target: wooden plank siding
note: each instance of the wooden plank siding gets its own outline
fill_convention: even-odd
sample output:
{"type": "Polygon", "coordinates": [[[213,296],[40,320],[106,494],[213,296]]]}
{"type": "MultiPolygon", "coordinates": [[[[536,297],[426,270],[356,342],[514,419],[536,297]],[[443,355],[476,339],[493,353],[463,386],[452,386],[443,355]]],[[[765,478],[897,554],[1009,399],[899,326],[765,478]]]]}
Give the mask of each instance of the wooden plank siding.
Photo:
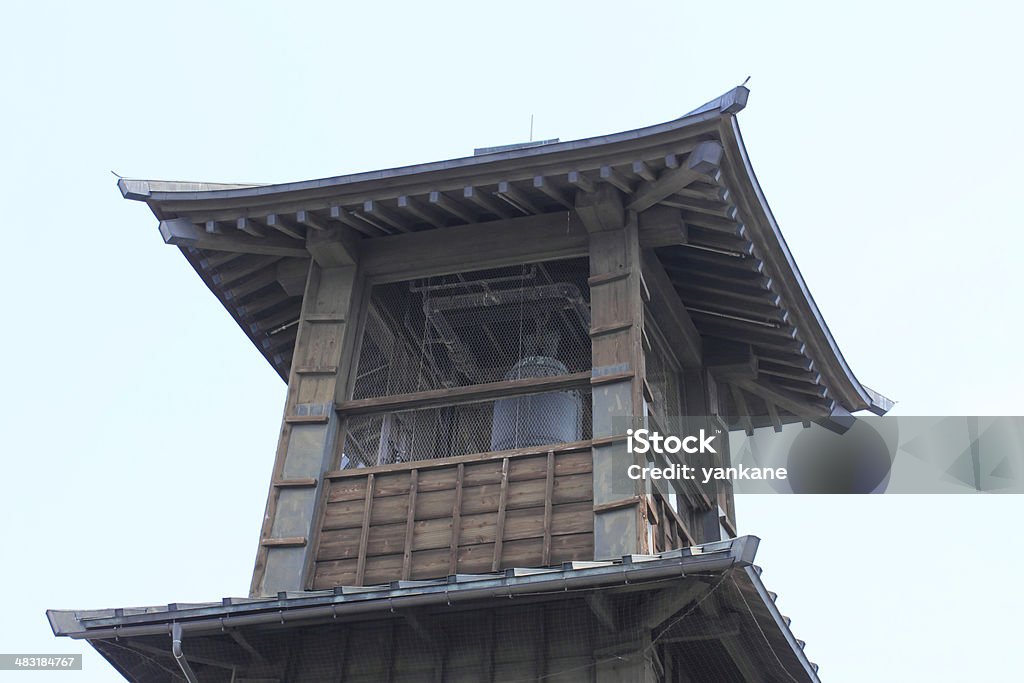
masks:
{"type": "Polygon", "coordinates": [[[584,443],[493,453],[487,459],[471,461],[433,460],[388,466],[387,470],[349,470],[327,474],[328,487],[317,546],[312,589],[323,589],[341,585],[368,585],[396,580],[438,578],[453,573],[481,573],[509,567],[544,566],[568,561],[593,559],[593,482],[591,446],[584,443]]]}

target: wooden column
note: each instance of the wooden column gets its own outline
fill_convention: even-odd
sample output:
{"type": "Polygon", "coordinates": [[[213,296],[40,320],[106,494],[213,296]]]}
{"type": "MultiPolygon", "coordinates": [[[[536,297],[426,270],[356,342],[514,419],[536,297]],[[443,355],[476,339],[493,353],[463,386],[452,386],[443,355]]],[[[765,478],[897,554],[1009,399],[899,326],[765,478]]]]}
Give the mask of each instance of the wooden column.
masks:
{"type": "Polygon", "coordinates": [[[595,440],[618,436],[594,448],[594,525],[595,559],[608,559],[648,550],[643,485],[625,478],[626,467],[631,460],[624,437],[627,428],[639,426],[635,419],[644,415],[643,392],[644,363],[643,344],[643,308],[640,251],[637,215],[631,211],[627,217],[617,189],[603,184],[595,193],[577,195],[577,212],[590,234],[590,262],[593,434],[595,440]]]}
{"type": "Polygon", "coordinates": [[[358,275],[353,250],[346,248],[344,240],[330,240],[318,235],[316,242],[307,245],[313,259],[307,280],[298,328],[281,433],[250,592],[252,596],[274,595],[279,592],[305,590],[313,560],[315,527],[324,494],[324,474],[335,467],[333,460],[341,428],[334,406],[337,394],[343,394],[354,343],[352,320],[360,297],[361,279],[358,275]]]}

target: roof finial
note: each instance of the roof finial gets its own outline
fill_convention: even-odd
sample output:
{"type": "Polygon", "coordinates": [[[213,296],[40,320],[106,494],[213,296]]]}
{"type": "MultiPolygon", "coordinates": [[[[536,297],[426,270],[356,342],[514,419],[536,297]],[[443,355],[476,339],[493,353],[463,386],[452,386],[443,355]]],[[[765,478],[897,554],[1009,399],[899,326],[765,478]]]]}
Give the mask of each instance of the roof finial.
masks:
{"type": "Polygon", "coordinates": [[[741,83],[741,87],[746,86],[746,85],[749,81],[751,78],[752,77],[748,75],[746,79],[741,83]]]}

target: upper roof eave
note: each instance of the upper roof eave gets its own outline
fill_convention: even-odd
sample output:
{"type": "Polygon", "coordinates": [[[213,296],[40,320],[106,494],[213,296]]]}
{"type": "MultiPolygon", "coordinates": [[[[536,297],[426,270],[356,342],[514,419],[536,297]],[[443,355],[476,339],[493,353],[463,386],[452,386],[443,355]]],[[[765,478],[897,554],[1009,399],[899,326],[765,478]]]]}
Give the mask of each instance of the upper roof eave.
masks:
{"type": "Polygon", "coordinates": [[[797,320],[797,328],[804,330],[814,358],[831,360],[822,364],[821,372],[827,376],[829,386],[840,389],[839,403],[849,411],[868,410],[880,415],[885,414],[895,404],[892,400],[862,385],[851,370],[814,300],[772,212],[755,174],[744,144],[738,123],[734,117],[720,123],[720,136],[727,156],[733,157],[733,164],[723,165],[724,171],[733,175],[731,186],[741,190],[746,204],[746,217],[751,224],[751,234],[772,271],[781,275],[777,280],[781,288],[791,290],[784,293],[784,298],[790,302],[796,315],[803,320],[797,320]]]}
{"type": "Polygon", "coordinates": [[[692,129],[702,124],[713,123],[742,109],[738,102],[745,102],[747,89],[741,86],[694,111],[671,121],[617,133],[533,147],[324,178],[276,184],[229,184],[120,178],[117,185],[125,198],[157,204],[164,202],[205,202],[263,199],[274,196],[284,198],[291,194],[340,190],[365,184],[365,189],[384,181],[399,182],[403,179],[435,174],[465,171],[470,176],[475,169],[497,170],[505,166],[515,167],[524,164],[540,168],[565,156],[589,156],[588,151],[600,156],[611,146],[621,147],[640,146],[660,137],[691,133],[692,129]]]}

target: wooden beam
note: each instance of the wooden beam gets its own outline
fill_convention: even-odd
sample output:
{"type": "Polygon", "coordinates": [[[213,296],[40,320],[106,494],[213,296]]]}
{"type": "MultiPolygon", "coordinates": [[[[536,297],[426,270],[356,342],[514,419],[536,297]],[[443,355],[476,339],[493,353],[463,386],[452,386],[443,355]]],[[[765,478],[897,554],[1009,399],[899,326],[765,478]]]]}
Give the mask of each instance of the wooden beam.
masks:
{"type": "Polygon", "coordinates": [[[728,384],[732,396],[734,405],[738,414],[737,416],[745,432],[749,436],[753,436],[754,430],[749,408],[742,390],[734,384],[728,384]]]}
{"type": "Polygon", "coordinates": [[[567,179],[570,185],[573,185],[581,191],[588,193],[592,193],[596,191],[596,184],[581,172],[577,171],[570,171],[567,175],[567,179]]]}
{"type": "Polygon", "coordinates": [[[628,195],[632,193],[633,189],[631,183],[620,173],[610,166],[606,165],[600,168],[599,175],[602,181],[613,186],[628,195]]]}
{"type": "Polygon", "coordinates": [[[361,241],[360,262],[366,273],[379,281],[391,281],[461,272],[467,268],[484,269],[534,262],[584,256],[587,252],[587,236],[582,224],[567,213],[555,213],[445,228],[442,232],[426,231],[361,241]]]}
{"type": "Polygon", "coordinates": [[[513,207],[525,214],[540,214],[542,212],[523,191],[518,188],[508,181],[500,181],[498,187],[497,196],[513,207]]]}
{"type": "Polygon", "coordinates": [[[640,622],[643,628],[650,630],[656,628],[700,596],[709,588],[708,584],[695,578],[686,578],[672,586],[649,596],[640,615],[640,622]]]}
{"type": "Polygon", "coordinates": [[[705,365],[716,378],[726,381],[746,380],[751,381],[758,378],[758,362],[751,345],[737,342],[721,342],[712,346],[710,345],[705,347],[704,361],[705,365]]]}
{"type": "Polygon", "coordinates": [[[344,226],[336,226],[326,230],[310,230],[307,235],[306,242],[306,248],[314,260],[322,267],[327,268],[353,265],[357,262],[360,239],[348,228],[344,226]]]}
{"type": "Polygon", "coordinates": [[[357,567],[355,581],[355,585],[359,586],[363,585],[365,575],[365,571],[370,523],[372,512],[374,497],[374,479],[375,475],[371,472],[366,477],[366,486],[364,500],[363,516],[360,534],[357,556],[357,567]]]}
{"type": "Polygon", "coordinates": [[[501,567],[507,504],[508,496],[509,474],[509,458],[505,457],[502,462],[501,480],[497,513],[495,542],[494,547],[491,570],[496,571],[501,567]]]}
{"type": "Polygon", "coordinates": [[[452,513],[452,521],[450,545],[449,570],[449,575],[453,575],[457,573],[458,567],[458,550],[460,542],[461,528],[461,514],[463,493],[464,471],[465,463],[458,463],[454,499],[452,513]]]}
{"type": "Polygon", "coordinates": [[[295,257],[309,257],[303,243],[283,237],[273,236],[265,238],[256,238],[244,233],[227,235],[215,234],[199,228],[186,218],[159,221],[159,229],[165,243],[181,247],[191,247],[200,249],[263,255],[295,257]]]}
{"type": "Polygon", "coordinates": [[[642,183],[637,189],[627,209],[643,211],[703,177],[715,172],[719,167],[723,153],[722,145],[715,141],[706,141],[697,145],[687,158],[686,162],[678,168],[665,170],[656,180],[642,183]]]}
{"type": "Polygon", "coordinates": [[[337,404],[336,409],[340,412],[350,415],[403,411],[477,402],[491,399],[566,390],[590,386],[591,372],[585,371],[577,373],[545,377],[526,378],[459,387],[453,387],[420,392],[346,401],[337,404]]]}
{"type": "Polygon", "coordinates": [[[383,205],[380,201],[368,200],[363,203],[363,210],[362,217],[371,217],[381,221],[387,225],[392,227],[400,232],[409,232],[410,228],[406,220],[397,214],[397,212],[383,205]]]}
{"type": "Polygon", "coordinates": [[[765,379],[754,381],[742,381],[738,383],[744,390],[778,406],[799,417],[823,417],[828,415],[828,411],[818,403],[806,400],[801,396],[780,388],[765,379]]]}
{"type": "Polygon", "coordinates": [[[431,191],[428,197],[429,203],[442,209],[453,216],[466,223],[475,223],[477,219],[475,215],[465,207],[453,200],[443,193],[438,191],[431,191]]]}
{"type": "Polygon", "coordinates": [[[305,236],[300,226],[285,217],[278,214],[269,214],[265,219],[267,226],[289,237],[299,240],[304,240],[305,236]]]}
{"type": "Polygon", "coordinates": [[[401,576],[401,580],[407,580],[411,577],[412,563],[412,553],[415,524],[415,516],[416,502],[418,487],[418,478],[419,470],[413,469],[410,473],[410,486],[408,498],[408,504],[402,567],[401,576]]]}
{"type": "Polygon", "coordinates": [[[765,403],[769,419],[772,425],[774,432],[778,433],[782,431],[782,424],[776,406],[772,401],[766,400],[765,403]]]}
{"type": "Polygon", "coordinates": [[[429,209],[414,198],[406,195],[398,196],[398,208],[403,209],[423,221],[437,228],[442,228],[446,226],[445,222],[437,212],[429,209]]]}
{"type": "Polygon", "coordinates": [[[463,193],[464,198],[471,201],[487,212],[504,219],[512,218],[514,214],[507,209],[485,192],[472,186],[465,186],[463,193]]]}
{"type": "MultiPolygon", "coordinates": [[[[472,263],[473,268],[485,269],[585,256],[588,252],[588,234],[580,217],[570,212],[559,212],[443,228],[441,233],[431,230],[359,241],[360,264],[366,274],[379,283],[462,272],[472,263]]],[[[677,211],[667,209],[663,211],[655,210],[640,218],[639,240],[642,247],[649,248],[679,243],[681,233],[685,228],[679,220],[677,211]]]]}
{"type": "Polygon", "coordinates": [[[690,243],[688,229],[682,217],[681,212],[670,207],[656,206],[638,214],[641,246],[645,249],[667,246],[684,245],[690,243]]]}
{"type": "Polygon", "coordinates": [[[680,363],[687,368],[700,368],[703,364],[703,345],[700,334],[689,316],[656,254],[652,251],[645,250],[642,257],[644,279],[651,293],[651,300],[648,305],[660,329],[668,341],[680,363]]]}
{"type": "Polygon", "coordinates": [[[729,613],[719,617],[700,617],[691,621],[683,620],[673,626],[657,639],[659,643],[677,643],[706,641],[739,636],[741,628],[739,614],[729,613]]]}
{"type": "Polygon", "coordinates": [[[267,230],[265,226],[259,224],[249,217],[240,217],[236,219],[236,229],[255,238],[263,238],[267,236],[267,230]]]}
{"type": "Polygon", "coordinates": [[[657,177],[652,169],[642,160],[632,162],[632,172],[644,180],[650,181],[654,181],[657,177]]]}
{"type": "Polygon", "coordinates": [[[325,232],[329,231],[332,226],[325,220],[317,216],[310,211],[306,210],[299,210],[296,214],[296,218],[297,222],[313,230],[325,232]]]}
{"type": "Polygon", "coordinates": [[[594,193],[577,192],[575,199],[575,210],[589,233],[601,232],[611,230],[621,230],[625,222],[625,212],[620,192],[611,186],[602,184],[594,193]]]}
{"type": "Polygon", "coordinates": [[[573,200],[566,192],[555,186],[548,179],[543,176],[535,176],[533,180],[533,186],[555,201],[569,209],[574,208],[573,200]]]}
{"type": "Polygon", "coordinates": [[[610,633],[618,633],[620,629],[614,608],[609,599],[603,593],[597,592],[588,592],[585,597],[585,601],[593,614],[601,625],[610,633]]]}
{"type": "Polygon", "coordinates": [[[388,230],[372,225],[363,220],[359,219],[356,215],[340,206],[331,206],[329,212],[330,217],[332,221],[339,222],[364,234],[370,237],[382,235],[391,234],[388,230]]]}
{"type": "Polygon", "coordinates": [[[550,563],[551,539],[551,533],[553,509],[553,493],[555,473],[555,458],[554,451],[549,450],[547,456],[545,486],[545,496],[543,526],[542,557],[541,566],[548,566],[550,563]]]}

